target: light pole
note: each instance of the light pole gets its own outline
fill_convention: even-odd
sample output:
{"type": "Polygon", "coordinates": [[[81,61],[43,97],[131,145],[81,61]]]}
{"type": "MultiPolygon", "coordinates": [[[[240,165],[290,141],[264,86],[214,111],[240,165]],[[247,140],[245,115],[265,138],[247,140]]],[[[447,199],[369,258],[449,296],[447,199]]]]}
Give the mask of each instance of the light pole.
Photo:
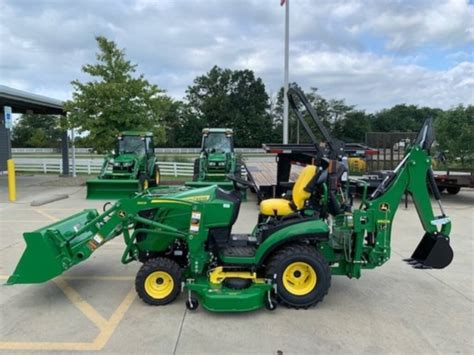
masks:
{"type": "Polygon", "coordinates": [[[288,98],[287,98],[289,78],[289,0],[281,0],[281,6],[285,5],[285,37],[284,70],[284,95],[283,130],[283,144],[288,144],[288,117],[289,113],[288,108],[288,98]]]}

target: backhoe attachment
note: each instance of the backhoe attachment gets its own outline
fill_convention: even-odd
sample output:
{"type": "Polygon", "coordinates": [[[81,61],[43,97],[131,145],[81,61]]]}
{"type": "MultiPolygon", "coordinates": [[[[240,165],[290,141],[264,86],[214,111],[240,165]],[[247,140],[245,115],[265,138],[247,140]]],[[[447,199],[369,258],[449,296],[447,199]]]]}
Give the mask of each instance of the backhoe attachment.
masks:
{"type": "Polygon", "coordinates": [[[449,243],[449,237],[439,234],[435,235],[430,233],[425,233],[425,234],[410,258],[404,260],[415,268],[420,269],[427,269],[431,268],[440,269],[447,267],[453,259],[453,251],[449,243]]]}

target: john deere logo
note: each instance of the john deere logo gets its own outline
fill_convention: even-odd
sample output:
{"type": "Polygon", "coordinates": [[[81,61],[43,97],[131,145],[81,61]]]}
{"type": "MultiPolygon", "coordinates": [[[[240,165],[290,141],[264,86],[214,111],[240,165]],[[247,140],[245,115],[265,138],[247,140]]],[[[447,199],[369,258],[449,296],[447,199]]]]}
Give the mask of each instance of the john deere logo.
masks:
{"type": "Polygon", "coordinates": [[[389,204],[387,203],[382,203],[381,205],[380,203],[379,209],[380,207],[380,211],[385,212],[389,210],[390,208],[389,204]]]}

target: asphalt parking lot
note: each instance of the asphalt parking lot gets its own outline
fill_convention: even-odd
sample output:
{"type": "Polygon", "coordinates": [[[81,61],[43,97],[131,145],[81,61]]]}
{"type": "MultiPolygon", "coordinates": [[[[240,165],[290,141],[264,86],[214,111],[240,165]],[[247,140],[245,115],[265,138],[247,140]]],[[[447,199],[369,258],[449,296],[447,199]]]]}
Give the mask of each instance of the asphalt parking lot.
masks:
{"type": "MultiPolygon", "coordinates": [[[[145,305],[135,294],[134,279],[139,263],[123,265],[119,261],[123,250],[122,241],[118,238],[101,247],[89,260],[66,272],[63,276],[44,284],[30,285],[0,286],[0,351],[7,353],[38,351],[49,353],[53,351],[98,351],[104,353],[200,353],[204,354],[245,353],[285,354],[290,353],[473,353],[473,242],[474,190],[463,190],[457,196],[443,195],[445,209],[454,222],[451,242],[455,255],[453,263],[444,270],[414,270],[400,259],[410,256],[423,234],[414,206],[401,206],[394,222],[392,258],[381,268],[365,271],[359,281],[335,276],[329,294],[317,307],[307,310],[293,310],[280,307],[274,312],[263,310],[241,314],[213,314],[201,308],[194,312],[186,311],[183,295],[173,304],[161,308],[145,305]]],[[[56,177],[18,177],[18,202],[7,203],[6,177],[0,176],[0,277],[3,283],[13,270],[24,248],[22,233],[36,229],[86,208],[101,208],[104,201],[85,201],[85,188],[78,186],[58,186],[56,177]],[[70,198],[38,207],[30,207],[31,200],[53,193],[68,193],[70,198]]],[[[243,206],[233,231],[242,233],[251,231],[258,215],[255,200],[251,198],[243,206]]]]}

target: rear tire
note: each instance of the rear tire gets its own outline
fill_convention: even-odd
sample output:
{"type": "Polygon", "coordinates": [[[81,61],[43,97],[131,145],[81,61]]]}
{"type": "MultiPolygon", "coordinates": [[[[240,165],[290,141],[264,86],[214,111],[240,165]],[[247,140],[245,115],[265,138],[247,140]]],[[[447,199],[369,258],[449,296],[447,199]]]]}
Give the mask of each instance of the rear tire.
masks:
{"type": "Polygon", "coordinates": [[[277,286],[277,297],[285,306],[296,308],[308,308],[314,306],[323,299],[328,292],[331,281],[331,271],[329,265],[323,256],[312,246],[295,244],[285,247],[277,252],[270,260],[266,268],[266,277],[273,279],[277,286]]]}
{"type": "Polygon", "coordinates": [[[197,181],[199,177],[199,173],[200,161],[199,159],[195,159],[194,161],[193,172],[193,181],[197,181]]]}
{"type": "Polygon", "coordinates": [[[452,195],[454,195],[460,192],[461,188],[459,187],[447,187],[447,192],[452,195]]]}
{"type": "Polygon", "coordinates": [[[181,291],[182,272],[178,264],[174,261],[168,258],[158,257],[158,258],[147,260],[142,266],[136,275],[135,284],[136,292],[143,301],[154,306],[169,304],[177,298],[181,291]]]}

